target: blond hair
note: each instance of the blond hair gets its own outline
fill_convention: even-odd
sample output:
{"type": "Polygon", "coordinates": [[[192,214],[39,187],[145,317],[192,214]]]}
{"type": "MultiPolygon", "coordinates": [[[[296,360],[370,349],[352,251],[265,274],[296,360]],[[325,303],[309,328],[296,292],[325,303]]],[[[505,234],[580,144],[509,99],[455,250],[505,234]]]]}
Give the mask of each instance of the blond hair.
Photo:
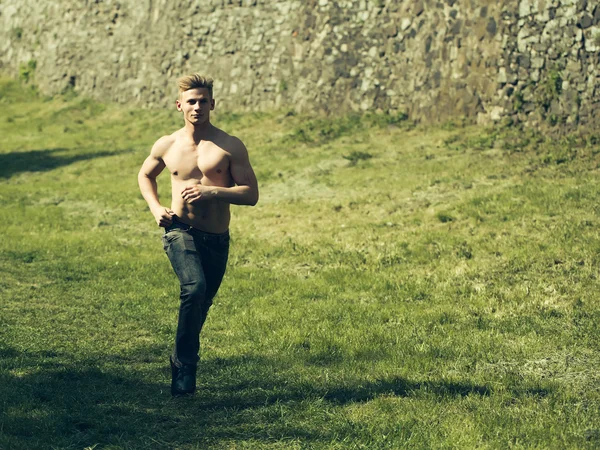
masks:
{"type": "Polygon", "coordinates": [[[213,85],[214,81],[212,78],[201,75],[197,73],[193,74],[184,76],[178,79],[177,82],[179,90],[179,95],[184,92],[191,89],[202,88],[206,88],[209,92],[211,99],[213,95],[213,85]]]}

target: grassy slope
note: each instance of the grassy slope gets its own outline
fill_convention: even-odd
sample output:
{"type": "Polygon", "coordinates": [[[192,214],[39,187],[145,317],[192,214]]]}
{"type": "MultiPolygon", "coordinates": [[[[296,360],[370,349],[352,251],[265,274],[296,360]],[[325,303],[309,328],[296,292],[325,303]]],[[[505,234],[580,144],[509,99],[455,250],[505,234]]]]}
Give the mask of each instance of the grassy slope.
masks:
{"type": "MultiPolygon", "coordinates": [[[[283,448],[593,448],[600,444],[598,257],[598,146],[595,140],[566,139],[559,143],[531,135],[447,126],[429,130],[369,117],[327,120],[278,114],[216,116],[217,124],[245,140],[261,185],[261,200],[255,208],[234,207],[230,267],[203,333],[199,392],[193,399],[170,399],[167,361],[176,323],[178,288],[151,217],[136,185],[136,172],[156,138],[177,128],[180,119],[175,113],[101,105],[81,98],[43,99],[6,80],[0,81],[0,213],[3,220],[0,263],[0,449],[283,448]]],[[[166,197],[169,178],[160,176],[161,194],[166,197]]]]}

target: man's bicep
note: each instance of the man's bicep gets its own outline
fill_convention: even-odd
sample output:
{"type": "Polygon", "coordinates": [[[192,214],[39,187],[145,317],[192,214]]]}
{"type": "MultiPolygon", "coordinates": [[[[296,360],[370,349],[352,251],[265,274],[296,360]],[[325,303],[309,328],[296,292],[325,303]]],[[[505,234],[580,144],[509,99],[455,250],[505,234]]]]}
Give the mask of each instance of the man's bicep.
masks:
{"type": "Polygon", "coordinates": [[[143,163],[140,173],[151,178],[155,178],[163,171],[166,166],[163,160],[163,156],[172,144],[173,140],[172,136],[163,136],[155,142],[151,150],[150,154],[143,163]]]}
{"type": "Polygon", "coordinates": [[[249,187],[257,188],[257,180],[253,169],[250,163],[247,151],[245,147],[240,149],[232,155],[230,171],[234,182],[238,185],[251,186],[249,187]]]}
{"type": "Polygon", "coordinates": [[[140,170],[140,174],[150,178],[155,178],[163,171],[166,166],[162,158],[158,158],[152,155],[151,155],[146,158],[140,170]]]}

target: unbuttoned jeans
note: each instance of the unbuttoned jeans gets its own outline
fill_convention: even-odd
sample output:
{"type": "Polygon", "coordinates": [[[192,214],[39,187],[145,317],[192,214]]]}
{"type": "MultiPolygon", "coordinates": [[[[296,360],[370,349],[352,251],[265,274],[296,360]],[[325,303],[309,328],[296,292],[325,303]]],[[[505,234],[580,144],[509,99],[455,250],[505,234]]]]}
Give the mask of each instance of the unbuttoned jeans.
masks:
{"type": "Polygon", "coordinates": [[[229,233],[215,234],[201,231],[179,221],[175,218],[173,224],[165,229],[165,233],[162,237],[164,249],[180,282],[180,307],[173,356],[173,361],[177,364],[196,365],[199,359],[199,337],[209,309],[220,285],[225,272],[228,256],[230,238],[229,233]]]}

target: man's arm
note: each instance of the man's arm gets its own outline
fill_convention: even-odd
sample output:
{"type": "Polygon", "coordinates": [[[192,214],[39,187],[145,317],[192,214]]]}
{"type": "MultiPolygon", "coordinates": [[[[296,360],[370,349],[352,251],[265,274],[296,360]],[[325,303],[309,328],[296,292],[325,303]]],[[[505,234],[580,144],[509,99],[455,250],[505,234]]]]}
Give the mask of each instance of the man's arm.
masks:
{"type": "Polygon", "coordinates": [[[163,207],[159,202],[156,178],[163,171],[166,166],[162,158],[173,142],[172,136],[164,136],[157,141],[154,145],[149,156],[145,160],[138,174],[138,182],[142,195],[146,201],[158,225],[162,227],[166,227],[172,224],[172,218],[173,212],[168,208],[163,207]]]}
{"type": "Polygon", "coordinates": [[[230,150],[230,172],[236,186],[232,187],[225,187],[194,185],[186,188],[182,193],[184,200],[190,203],[197,201],[215,199],[232,204],[253,206],[257,203],[259,198],[258,183],[253,169],[250,163],[247,149],[241,141],[237,138],[232,138],[233,141],[230,150]]]}

